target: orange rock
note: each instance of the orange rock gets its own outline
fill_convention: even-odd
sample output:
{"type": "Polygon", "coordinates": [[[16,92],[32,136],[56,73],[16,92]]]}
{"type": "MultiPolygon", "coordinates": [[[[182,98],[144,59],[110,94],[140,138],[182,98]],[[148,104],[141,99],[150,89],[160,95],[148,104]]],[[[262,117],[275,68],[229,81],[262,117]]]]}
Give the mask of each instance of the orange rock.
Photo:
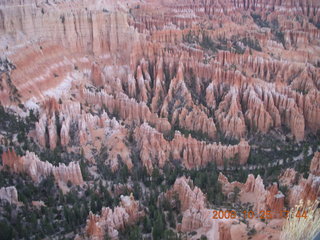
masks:
{"type": "Polygon", "coordinates": [[[218,179],[219,183],[221,183],[222,190],[223,194],[228,196],[229,193],[233,192],[235,187],[238,187],[240,189],[244,188],[243,183],[237,182],[238,181],[232,182],[231,183],[227,180],[229,179],[220,172],[219,175],[218,179]]]}
{"type": "MultiPolygon", "coordinates": [[[[284,204],[285,196],[278,190],[278,186],[275,182],[272,186],[267,189],[268,192],[266,198],[266,206],[269,211],[277,213],[281,212],[284,208],[284,204]]],[[[280,215],[277,217],[281,217],[280,215]]]]}
{"type": "Polygon", "coordinates": [[[223,222],[219,222],[219,240],[227,240],[232,239],[230,231],[231,225],[229,224],[227,224],[223,222]]]}
{"type": "Polygon", "coordinates": [[[279,176],[279,181],[280,185],[291,187],[298,182],[299,178],[299,176],[297,172],[292,168],[287,168],[281,176],[279,176]]]}
{"type": "Polygon", "coordinates": [[[320,183],[318,170],[319,160],[319,152],[316,152],[311,162],[310,167],[310,173],[307,179],[301,176],[295,171],[292,169],[288,169],[279,177],[279,181],[281,185],[289,186],[288,192],[288,196],[289,207],[293,207],[298,204],[301,200],[305,203],[308,201],[313,201],[320,197],[320,183]]]}
{"type": "Polygon", "coordinates": [[[190,136],[187,138],[183,136],[178,132],[176,132],[172,141],[168,142],[163,136],[163,135],[146,124],[143,124],[135,130],[135,138],[137,141],[140,152],[140,157],[150,174],[155,164],[162,168],[169,159],[170,155],[174,159],[181,161],[186,168],[194,168],[204,166],[210,162],[214,162],[221,167],[224,163],[224,159],[230,159],[238,155],[240,164],[245,164],[249,156],[250,150],[250,146],[245,140],[241,140],[238,145],[230,145],[226,146],[214,143],[212,144],[206,144],[205,142],[196,140],[190,136]]]}
{"type": "Polygon", "coordinates": [[[320,195],[320,184],[319,177],[313,175],[311,173],[307,179],[303,178],[301,178],[298,184],[289,189],[289,203],[290,207],[293,207],[298,204],[301,199],[305,204],[308,201],[313,201],[317,199],[320,195]]]}
{"type": "Polygon", "coordinates": [[[8,152],[4,152],[2,156],[4,166],[8,166],[10,171],[18,173],[27,173],[31,177],[34,182],[40,182],[43,178],[47,177],[52,174],[53,174],[57,182],[62,182],[66,183],[69,181],[74,184],[79,185],[84,184],[79,164],[80,163],[71,162],[67,167],[65,164],[61,164],[57,167],[46,161],[46,162],[41,161],[34,153],[27,151],[25,156],[21,157],[17,156],[13,150],[9,150],[8,152]]]}
{"type": "Polygon", "coordinates": [[[132,195],[130,196],[120,196],[120,206],[114,208],[114,211],[108,207],[107,208],[103,207],[100,216],[92,214],[90,211],[87,221],[86,228],[86,233],[90,238],[99,239],[97,240],[104,239],[106,233],[112,239],[118,239],[118,230],[124,229],[125,226],[133,224],[139,220],[143,215],[144,217],[144,212],[139,209],[139,202],[135,201],[132,195]]]}
{"type": "MultiPolygon", "coordinates": [[[[278,189],[277,183],[275,183],[271,186],[269,188],[265,189],[262,178],[258,175],[256,179],[253,174],[249,174],[245,184],[236,182],[229,183],[228,179],[220,172],[218,180],[222,186],[222,192],[226,195],[234,191],[234,188],[237,187],[240,189],[240,201],[243,203],[249,202],[253,204],[254,210],[258,212],[262,211],[281,212],[284,208],[284,201],[285,197],[278,189]]],[[[276,217],[280,218],[280,215],[275,215],[272,217],[276,218],[276,217]]]]}
{"type": "Polygon", "coordinates": [[[94,85],[99,87],[104,85],[103,84],[102,73],[100,67],[97,63],[93,63],[92,65],[91,72],[91,80],[94,84],[94,85]]]}
{"type": "Polygon", "coordinates": [[[317,176],[320,176],[320,152],[316,152],[314,155],[314,156],[311,162],[310,169],[310,173],[317,176]]]}
{"type": "Polygon", "coordinates": [[[15,187],[13,186],[9,186],[11,187],[4,187],[0,188],[0,200],[4,200],[11,204],[18,204],[18,193],[15,187]]]}

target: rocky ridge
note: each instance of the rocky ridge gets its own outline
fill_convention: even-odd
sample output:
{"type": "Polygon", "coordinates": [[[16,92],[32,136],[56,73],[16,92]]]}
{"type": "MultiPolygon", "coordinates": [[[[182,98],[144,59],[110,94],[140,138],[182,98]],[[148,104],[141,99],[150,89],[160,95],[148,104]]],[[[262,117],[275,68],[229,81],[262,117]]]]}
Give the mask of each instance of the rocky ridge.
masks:
{"type": "Polygon", "coordinates": [[[84,183],[81,172],[80,168],[79,163],[71,162],[68,166],[60,163],[59,166],[54,166],[50,163],[41,161],[35,153],[29,152],[27,151],[26,155],[21,157],[17,155],[14,151],[10,149],[2,154],[3,167],[8,167],[9,170],[16,173],[27,173],[31,177],[34,182],[39,183],[42,179],[47,177],[53,174],[57,182],[66,184],[69,181],[76,185],[80,185],[84,183]]]}

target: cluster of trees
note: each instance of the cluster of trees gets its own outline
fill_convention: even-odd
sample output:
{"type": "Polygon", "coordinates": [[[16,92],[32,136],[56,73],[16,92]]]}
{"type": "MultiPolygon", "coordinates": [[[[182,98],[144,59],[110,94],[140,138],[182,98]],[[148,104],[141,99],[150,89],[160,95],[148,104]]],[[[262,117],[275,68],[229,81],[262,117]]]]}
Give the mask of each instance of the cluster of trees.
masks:
{"type": "MultiPolygon", "coordinates": [[[[29,149],[33,142],[29,141],[27,135],[29,131],[35,127],[35,124],[38,120],[38,113],[31,110],[29,112],[29,116],[23,118],[9,110],[0,105],[0,132],[6,137],[4,140],[4,146],[14,148],[18,154],[22,155],[24,151],[29,149]],[[17,139],[17,145],[12,142],[13,137],[16,133],[17,139]]],[[[0,153],[3,151],[2,146],[0,153]]]]}
{"type": "MultiPolygon", "coordinates": [[[[219,174],[214,163],[210,163],[205,168],[189,170],[182,168],[179,163],[175,166],[171,164],[166,164],[162,171],[155,167],[150,177],[143,166],[135,167],[132,171],[121,170],[127,168],[123,164],[116,173],[112,173],[110,169],[105,165],[104,168],[108,175],[103,175],[104,179],[112,179],[114,183],[123,182],[123,177],[130,178],[133,183],[133,194],[145,208],[147,216],[133,226],[127,228],[120,232],[120,239],[141,239],[142,234],[152,236],[152,239],[180,239],[179,234],[175,232],[176,222],[181,222],[182,218],[180,210],[180,203],[176,195],[174,203],[170,202],[163,198],[162,193],[170,189],[173,185],[176,179],[182,176],[190,177],[193,181],[195,186],[198,186],[207,196],[208,202],[211,204],[221,205],[225,199],[224,195],[222,194],[221,187],[217,180],[219,174]]],[[[103,191],[103,187],[99,187],[98,190],[101,201],[104,201],[105,198],[110,198],[108,202],[98,203],[98,209],[91,205],[91,210],[98,212],[101,210],[100,206],[116,206],[117,202],[108,195],[101,197],[101,191],[103,191]]],[[[122,194],[130,194],[129,190],[128,192],[122,194]]]]}
{"type": "Polygon", "coordinates": [[[285,48],[285,44],[284,33],[280,30],[276,30],[274,33],[274,34],[276,41],[280,42],[285,48]]]}
{"type": "Polygon", "coordinates": [[[202,39],[201,43],[200,41],[200,46],[205,49],[210,50],[214,53],[215,53],[219,50],[229,51],[231,50],[227,45],[227,39],[225,38],[219,38],[218,41],[213,41],[210,36],[206,35],[208,34],[203,34],[202,39]]]}
{"type": "Polygon", "coordinates": [[[244,46],[248,47],[257,51],[262,51],[262,49],[258,40],[257,38],[253,39],[249,37],[245,37],[239,40],[240,39],[236,36],[231,37],[232,47],[228,47],[228,39],[224,38],[220,38],[216,41],[213,41],[208,35],[204,34],[201,43],[200,41],[200,46],[204,48],[205,49],[210,50],[214,53],[215,53],[219,50],[229,51],[233,51],[239,54],[243,54],[245,52],[245,48],[240,47],[238,44],[239,41],[243,43],[244,46]]]}
{"type": "Polygon", "coordinates": [[[0,207],[2,212],[2,216],[0,221],[1,233],[1,239],[19,239],[23,238],[28,239],[34,238],[41,239],[47,236],[63,236],[70,232],[79,232],[85,225],[89,211],[96,213],[100,213],[103,206],[113,207],[119,205],[119,199],[111,197],[107,187],[100,181],[85,189],[75,186],[71,186],[70,192],[63,194],[56,184],[53,176],[44,179],[36,186],[27,175],[17,174],[10,174],[4,171],[0,171],[0,187],[11,185],[15,185],[17,189],[19,199],[24,205],[19,207],[2,202],[0,207]],[[31,202],[40,200],[44,202],[45,206],[39,207],[34,207],[31,202]]]}
{"type": "Polygon", "coordinates": [[[252,13],[251,12],[251,16],[256,24],[261,27],[269,27],[269,22],[266,20],[262,19],[261,15],[260,14],[252,13]]]}
{"type": "Polygon", "coordinates": [[[262,27],[266,27],[271,28],[272,32],[275,37],[275,40],[281,43],[285,48],[285,44],[284,33],[280,30],[279,26],[279,23],[277,19],[274,19],[270,22],[261,18],[261,15],[253,13],[251,15],[254,21],[258,26],[262,27]]]}
{"type": "Polygon", "coordinates": [[[187,32],[189,33],[183,36],[183,41],[190,44],[194,44],[199,42],[199,39],[198,38],[193,31],[189,30],[191,31],[187,32]]]}
{"type": "Polygon", "coordinates": [[[262,49],[258,40],[259,39],[254,38],[256,39],[252,39],[248,37],[244,37],[246,38],[242,38],[241,41],[245,46],[249,46],[248,47],[257,51],[262,51],[262,49]]]}
{"type": "Polygon", "coordinates": [[[319,29],[320,29],[320,21],[315,22],[311,17],[309,20],[309,22],[313,24],[319,29]]]}

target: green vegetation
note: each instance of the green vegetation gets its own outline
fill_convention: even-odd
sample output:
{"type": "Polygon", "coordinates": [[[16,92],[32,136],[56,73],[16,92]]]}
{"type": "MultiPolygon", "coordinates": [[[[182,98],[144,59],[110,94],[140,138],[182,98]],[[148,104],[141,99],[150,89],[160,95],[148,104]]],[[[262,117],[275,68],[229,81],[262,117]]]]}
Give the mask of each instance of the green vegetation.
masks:
{"type": "Polygon", "coordinates": [[[320,21],[316,22],[315,23],[311,17],[309,20],[310,23],[314,24],[314,26],[318,28],[319,30],[320,28],[320,21]]]}
{"type": "Polygon", "coordinates": [[[246,37],[241,40],[241,41],[244,45],[257,51],[262,51],[262,49],[258,40],[256,39],[253,40],[253,39],[246,37]]]}
{"type": "Polygon", "coordinates": [[[187,35],[184,35],[183,37],[183,41],[190,44],[197,44],[199,41],[198,37],[196,36],[194,32],[190,30],[187,35]]]}
{"type": "Polygon", "coordinates": [[[32,128],[33,130],[35,126],[35,122],[39,121],[38,120],[38,114],[35,114],[33,110],[30,110],[29,114],[30,115],[25,118],[23,118],[13,113],[13,111],[4,109],[4,107],[0,105],[0,130],[1,134],[5,135],[7,139],[13,139],[14,134],[17,134],[17,139],[20,144],[20,147],[27,149],[29,143],[28,143],[27,138],[27,134],[32,128]]]}
{"type": "Polygon", "coordinates": [[[87,197],[74,187],[68,194],[64,195],[54,182],[54,177],[52,176],[45,179],[36,187],[31,179],[24,175],[9,174],[1,170],[0,174],[1,184],[10,185],[14,184],[17,188],[19,199],[25,205],[18,207],[2,202],[2,213],[1,224],[4,228],[6,233],[0,239],[19,239],[24,238],[29,239],[33,238],[37,239],[56,234],[60,236],[64,234],[77,229],[85,223],[89,211],[88,202],[93,202],[93,193],[87,197]],[[32,205],[31,201],[43,201],[45,206],[39,208],[32,205]]]}
{"type": "Polygon", "coordinates": [[[16,87],[12,82],[10,75],[10,72],[16,69],[16,66],[14,65],[6,58],[2,59],[1,57],[0,62],[0,77],[1,75],[0,82],[0,90],[3,91],[4,89],[3,85],[2,84],[2,80],[6,80],[6,83],[9,89],[7,89],[5,90],[9,90],[9,99],[13,102],[15,102],[19,104],[21,102],[20,99],[21,95],[18,93],[18,89],[16,87]]]}
{"type": "Polygon", "coordinates": [[[208,35],[204,34],[203,33],[202,41],[200,44],[201,47],[205,49],[210,50],[214,53],[215,53],[219,50],[229,51],[232,50],[228,47],[227,46],[227,39],[222,37],[220,39],[219,37],[217,42],[212,40],[208,35]]]}
{"type": "Polygon", "coordinates": [[[219,38],[215,40],[210,37],[205,31],[203,31],[202,36],[202,40],[200,41],[193,31],[190,30],[187,35],[186,34],[183,38],[184,42],[188,43],[189,44],[197,44],[201,46],[204,50],[211,51],[213,55],[214,54],[218,52],[218,50],[228,51],[232,51],[238,53],[238,54],[242,54],[245,52],[245,48],[243,48],[238,44],[241,43],[245,47],[256,50],[257,51],[262,51],[262,49],[258,40],[259,39],[248,37],[238,38],[240,37],[235,35],[230,38],[232,39],[227,39],[224,37],[219,37],[219,38]],[[229,41],[231,44],[230,46],[228,43],[229,41]]]}
{"type": "Polygon", "coordinates": [[[276,38],[277,41],[281,43],[282,43],[283,46],[285,46],[285,44],[284,33],[282,31],[278,30],[276,30],[274,34],[276,38]]]}
{"type": "Polygon", "coordinates": [[[252,13],[251,12],[251,16],[256,24],[260,27],[269,27],[269,22],[265,20],[263,20],[260,14],[252,13]]]}

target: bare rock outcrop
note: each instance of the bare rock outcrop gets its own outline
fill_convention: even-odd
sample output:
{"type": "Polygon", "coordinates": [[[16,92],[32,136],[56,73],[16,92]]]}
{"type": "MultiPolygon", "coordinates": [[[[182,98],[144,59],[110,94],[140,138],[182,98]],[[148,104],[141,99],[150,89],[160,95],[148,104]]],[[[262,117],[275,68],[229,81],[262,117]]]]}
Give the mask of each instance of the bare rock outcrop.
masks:
{"type": "Polygon", "coordinates": [[[186,178],[187,177],[181,177],[176,180],[174,184],[172,189],[167,193],[169,196],[175,194],[173,193],[177,193],[180,201],[181,203],[181,210],[184,211],[192,207],[198,209],[198,210],[204,208],[206,199],[204,194],[202,192],[198,187],[192,187],[193,184],[191,180],[186,178]]]}
{"type": "Polygon", "coordinates": [[[221,185],[222,191],[223,194],[227,196],[229,195],[229,193],[233,192],[236,187],[240,189],[239,190],[243,188],[244,184],[237,181],[233,182],[230,183],[228,180],[229,179],[220,172],[219,174],[218,181],[221,185]]]}
{"type": "Polygon", "coordinates": [[[310,173],[316,176],[320,176],[320,152],[316,152],[314,155],[314,156],[311,162],[310,169],[310,173]]]}
{"type": "Polygon", "coordinates": [[[219,124],[220,127],[223,132],[227,137],[238,138],[244,137],[244,136],[246,132],[245,120],[241,110],[241,107],[239,103],[239,100],[237,100],[238,94],[236,89],[232,88],[229,93],[225,96],[224,100],[220,103],[218,109],[215,113],[217,117],[219,124]]]}
{"type": "Polygon", "coordinates": [[[103,82],[98,71],[97,65],[92,66],[92,56],[116,59],[118,64],[127,64],[133,47],[139,44],[139,37],[137,32],[128,25],[128,19],[123,6],[119,7],[116,1],[105,1],[93,4],[85,0],[79,0],[77,4],[61,1],[48,4],[29,1],[22,4],[15,1],[1,3],[0,9],[4,11],[0,30],[1,38],[1,50],[5,49],[17,66],[16,71],[12,72],[12,82],[17,85],[23,98],[33,96],[41,98],[46,91],[72,81],[81,70],[92,70],[93,82],[99,86],[103,82]],[[100,9],[107,8],[111,11],[107,14],[100,9]],[[32,63],[36,68],[31,66],[30,58],[34,59],[32,63]],[[19,32],[24,32],[24,37],[19,36],[19,32]],[[11,34],[11,41],[7,41],[7,37],[11,34]],[[70,8],[74,8],[71,15],[70,8]],[[34,44],[25,44],[30,41],[34,44]],[[21,22],[15,19],[19,18],[21,22]]]}
{"type": "Polygon", "coordinates": [[[266,200],[267,192],[265,189],[262,178],[258,175],[256,179],[254,177],[251,173],[248,177],[243,189],[242,188],[240,194],[243,200],[241,201],[246,202],[252,202],[254,206],[254,210],[258,212],[262,210],[266,210],[266,200]],[[248,199],[245,198],[248,197],[248,199]]]}
{"type": "Polygon", "coordinates": [[[219,222],[219,240],[223,240],[232,239],[230,230],[231,226],[232,225],[223,222],[219,222]]]}
{"type": "Polygon", "coordinates": [[[171,128],[170,123],[164,118],[159,118],[156,114],[152,113],[145,103],[143,102],[138,103],[135,99],[129,99],[127,95],[123,94],[119,94],[115,97],[106,93],[104,90],[98,93],[94,93],[87,89],[82,89],[82,97],[92,104],[100,104],[102,107],[103,103],[111,113],[116,113],[123,119],[130,124],[135,123],[141,123],[145,121],[155,126],[158,131],[163,132],[169,132],[171,128]]]}
{"type": "Polygon", "coordinates": [[[6,201],[11,204],[17,204],[18,202],[18,193],[15,187],[13,186],[9,186],[11,187],[4,187],[0,188],[0,200],[6,201]]]}
{"type": "Polygon", "coordinates": [[[279,177],[279,181],[280,185],[287,186],[287,187],[291,187],[297,183],[299,179],[300,178],[298,173],[292,168],[287,168],[279,177]]]}
{"type": "Polygon", "coordinates": [[[291,208],[298,204],[301,200],[305,203],[308,201],[313,201],[319,198],[320,194],[320,178],[318,169],[319,163],[319,152],[316,152],[311,162],[310,167],[310,171],[309,175],[306,179],[300,174],[298,174],[295,170],[288,168],[279,178],[280,185],[288,187],[288,201],[291,208]]]}
{"type": "Polygon", "coordinates": [[[130,154],[131,154],[129,149],[126,143],[127,131],[124,127],[120,126],[113,118],[113,125],[110,126],[110,128],[105,128],[106,140],[105,144],[107,147],[108,156],[107,163],[111,168],[113,172],[114,171],[117,170],[119,166],[119,157],[123,163],[125,163],[129,170],[131,170],[133,166],[133,165],[130,154]]]}
{"type": "Polygon", "coordinates": [[[42,179],[47,177],[52,174],[55,178],[58,183],[66,183],[69,181],[76,185],[80,185],[84,183],[81,172],[80,168],[79,163],[71,162],[67,167],[65,164],[61,164],[57,167],[46,161],[46,162],[41,161],[34,153],[27,151],[25,156],[21,157],[16,154],[13,150],[9,150],[2,154],[3,166],[8,167],[10,171],[17,173],[26,173],[38,184],[42,179]]]}
{"type": "Polygon", "coordinates": [[[292,207],[298,204],[301,199],[305,204],[308,201],[313,201],[317,199],[320,195],[320,181],[319,176],[315,176],[311,174],[310,174],[307,179],[303,178],[301,178],[298,184],[293,186],[289,191],[289,205],[292,207]]]}
{"type": "Polygon", "coordinates": [[[206,197],[198,187],[194,187],[192,181],[183,176],[184,177],[177,178],[172,188],[167,192],[166,191],[165,197],[172,200],[176,196],[179,200],[181,204],[180,206],[181,208],[180,210],[182,214],[182,223],[177,225],[177,231],[187,232],[196,231],[208,237],[208,239],[236,239],[234,238],[227,238],[231,236],[231,227],[235,222],[231,220],[212,219],[211,210],[206,208],[206,197]]]}
{"type": "Polygon", "coordinates": [[[92,64],[91,73],[91,80],[94,84],[96,86],[100,87],[102,86],[104,82],[103,83],[103,78],[101,68],[98,63],[94,63],[92,64]]]}
{"type": "Polygon", "coordinates": [[[166,194],[168,198],[172,198],[176,193],[181,203],[181,210],[183,214],[182,223],[179,227],[182,232],[189,232],[198,229],[202,227],[210,227],[212,223],[210,217],[210,215],[207,209],[205,209],[206,199],[204,195],[201,190],[197,187],[192,187],[193,184],[191,180],[183,177],[176,179],[176,180],[172,188],[166,194]]]}
{"type": "MultiPolygon", "coordinates": [[[[277,183],[275,183],[271,186],[266,189],[263,183],[262,179],[259,174],[256,179],[253,174],[249,174],[247,179],[245,183],[234,182],[230,183],[227,178],[220,172],[218,180],[221,184],[223,193],[227,195],[232,192],[233,192],[235,187],[238,187],[240,191],[240,201],[243,203],[249,202],[249,203],[253,204],[254,210],[258,212],[262,211],[281,212],[284,208],[284,202],[285,196],[279,191],[277,183]]],[[[282,217],[277,215],[276,217],[282,217]]]]}
{"type": "Polygon", "coordinates": [[[140,209],[139,202],[134,200],[133,195],[129,196],[121,196],[120,206],[114,208],[114,211],[108,207],[107,208],[103,207],[100,215],[94,215],[91,211],[87,220],[86,230],[87,238],[92,239],[98,240],[103,239],[107,235],[112,239],[118,239],[118,231],[125,228],[128,225],[134,224],[136,222],[144,215],[144,211],[140,209]]]}
{"type": "Polygon", "coordinates": [[[206,113],[204,112],[193,102],[191,94],[186,85],[184,78],[184,68],[182,63],[180,61],[177,71],[176,77],[171,80],[167,96],[164,100],[161,110],[161,115],[167,118],[171,115],[171,124],[176,125],[182,128],[189,130],[207,134],[213,140],[216,136],[216,127],[213,119],[208,117],[206,113]]]}
{"type": "Polygon", "coordinates": [[[274,183],[273,185],[268,188],[267,188],[266,205],[266,209],[279,215],[278,216],[278,217],[282,217],[277,213],[280,213],[284,208],[284,202],[285,198],[284,194],[280,191],[279,191],[277,183],[274,183]]]}
{"type": "Polygon", "coordinates": [[[167,141],[162,134],[158,132],[147,124],[145,123],[135,130],[135,139],[137,140],[140,151],[140,156],[143,163],[147,168],[149,172],[151,172],[155,164],[162,168],[165,163],[171,157],[182,162],[183,165],[187,168],[192,168],[204,166],[210,162],[214,162],[221,167],[224,163],[224,159],[230,159],[238,156],[238,160],[240,164],[245,164],[249,156],[250,151],[250,147],[245,140],[241,140],[238,145],[230,145],[226,146],[219,143],[208,144],[202,141],[199,141],[191,137],[185,137],[178,132],[176,132],[172,141],[167,141]]]}
{"type": "Polygon", "coordinates": [[[67,149],[71,145],[80,147],[84,150],[85,156],[90,160],[92,160],[92,155],[89,151],[90,147],[88,146],[93,146],[98,150],[104,149],[108,154],[108,159],[104,159],[107,165],[109,165],[113,171],[117,170],[119,165],[119,160],[122,160],[130,170],[133,167],[128,146],[126,145],[128,133],[127,129],[114,118],[110,119],[107,113],[103,111],[99,114],[86,113],[85,111],[81,110],[81,106],[79,102],[64,101],[64,102],[54,107],[46,102],[42,105],[43,112],[36,126],[36,136],[39,144],[43,147],[50,146],[50,149],[54,149],[59,144],[67,149]]]}

